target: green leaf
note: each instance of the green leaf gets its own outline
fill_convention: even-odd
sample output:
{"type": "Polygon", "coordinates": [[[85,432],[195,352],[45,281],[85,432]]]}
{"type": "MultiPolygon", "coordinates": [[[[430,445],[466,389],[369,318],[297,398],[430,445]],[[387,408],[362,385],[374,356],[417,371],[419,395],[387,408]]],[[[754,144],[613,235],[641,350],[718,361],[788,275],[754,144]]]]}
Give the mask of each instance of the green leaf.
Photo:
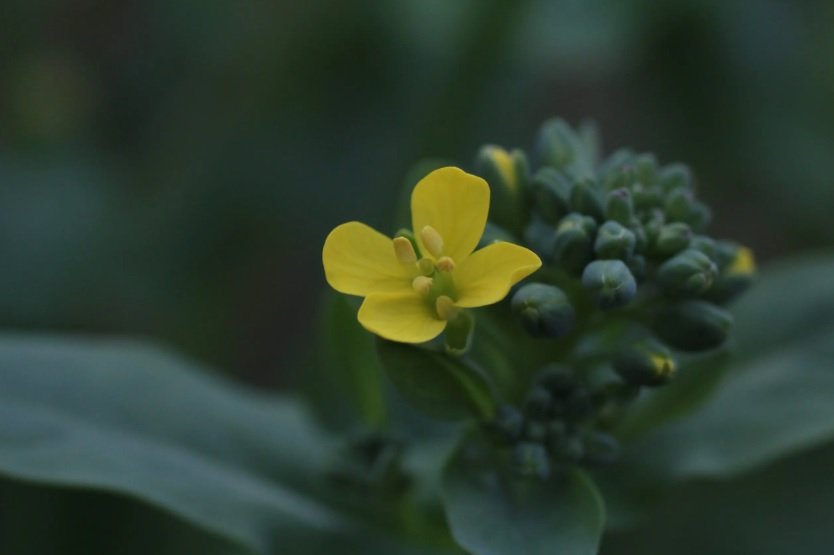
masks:
{"type": "Polygon", "coordinates": [[[253,553],[317,554],[329,546],[351,546],[372,551],[388,543],[383,535],[370,532],[323,502],[321,469],[331,451],[329,439],[322,436],[293,401],[271,399],[244,390],[199,371],[192,364],[157,349],[128,342],[71,341],[46,338],[0,337],[0,475],[29,482],[113,494],[155,507],[204,532],[253,553]]]}
{"type": "Polygon", "coordinates": [[[468,361],[411,345],[380,340],[376,343],[383,368],[401,395],[417,408],[435,417],[445,419],[457,419],[475,416],[485,420],[491,419],[494,411],[494,403],[490,385],[480,370],[470,365],[468,361]]]}
{"type": "Polygon", "coordinates": [[[672,479],[682,479],[697,476],[722,476],[740,473],[771,461],[834,439],[834,404],[831,399],[834,388],[834,259],[803,259],[785,262],[763,277],[760,284],[735,308],[740,353],[730,359],[731,368],[711,399],[693,414],[660,429],[630,449],[633,458],[672,479]]]}
{"type": "Polygon", "coordinates": [[[516,477],[512,474],[489,447],[472,438],[463,441],[446,465],[443,478],[443,498],[452,533],[457,542],[474,555],[550,555],[557,553],[576,555],[595,555],[604,524],[604,505],[592,481],[582,471],[574,470],[554,473],[546,480],[516,477]]]}
{"type": "Polygon", "coordinates": [[[644,526],[625,533],[606,535],[601,552],[605,555],[629,555],[637,553],[673,553],[677,555],[735,555],[739,554],[776,555],[799,553],[806,555],[829,555],[834,544],[834,529],[831,525],[831,509],[834,505],[834,489],[831,485],[831,470],[834,466],[834,444],[782,461],[772,466],[732,480],[698,480],[673,489],[662,503],[651,513],[644,526]]]}
{"type": "Polygon", "coordinates": [[[328,290],[322,302],[320,343],[316,354],[317,364],[313,364],[302,376],[305,392],[313,401],[317,416],[333,429],[344,430],[359,422],[372,427],[378,427],[386,421],[387,415],[383,386],[384,379],[377,356],[373,336],[362,328],[356,319],[357,308],[346,296],[328,290]]]}

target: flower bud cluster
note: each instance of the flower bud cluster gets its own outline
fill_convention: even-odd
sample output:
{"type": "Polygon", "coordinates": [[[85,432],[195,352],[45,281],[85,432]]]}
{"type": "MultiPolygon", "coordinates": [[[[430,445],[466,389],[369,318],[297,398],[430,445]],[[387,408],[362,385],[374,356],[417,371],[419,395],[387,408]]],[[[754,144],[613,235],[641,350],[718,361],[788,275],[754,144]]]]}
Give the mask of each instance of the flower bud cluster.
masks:
{"type": "Polygon", "coordinates": [[[518,149],[508,152],[494,145],[481,148],[474,169],[487,180],[500,203],[492,212],[482,245],[503,239],[520,243],[537,252],[545,266],[528,282],[514,289],[511,305],[523,329],[533,337],[552,340],[552,361],[561,364],[559,374],[570,387],[555,386],[543,376],[532,385],[520,408],[503,407],[492,426],[503,440],[511,443],[518,468],[524,473],[543,474],[552,462],[595,462],[610,456],[594,456],[589,446],[615,453],[613,438],[603,433],[599,415],[613,404],[622,406],[623,392],[667,384],[676,373],[675,353],[704,351],[720,347],[728,338],[733,319],[724,306],[751,284],[755,268],[751,251],[733,242],[715,239],[706,234],[712,211],[697,198],[694,177],[686,165],[660,165],[654,155],[619,150],[600,162],[595,138],[588,129],[576,131],[559,119],[546,122],[540,133],[532,157],[518,149]],[[584,375],[603,364],[618,381],[597,392],[582,385],[584,375]],[[588,357],[588,341],[600,340],[588,357]]]}

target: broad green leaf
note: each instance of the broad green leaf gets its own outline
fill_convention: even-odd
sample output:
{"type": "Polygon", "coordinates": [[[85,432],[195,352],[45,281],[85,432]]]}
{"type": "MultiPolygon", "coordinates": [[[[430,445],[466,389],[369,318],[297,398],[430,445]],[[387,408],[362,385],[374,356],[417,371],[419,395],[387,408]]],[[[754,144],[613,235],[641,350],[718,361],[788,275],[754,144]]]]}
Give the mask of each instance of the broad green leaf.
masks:
{"type": "Polygon", "coordinates": [[[379,340],[377,344],[378,351],[383,368],[401,395],[419,409],[437,418],[456,419],[474,415],[486,420],[490,419],[494,410],[494,403],[490,386],[480,370],[470,365],[469,361],[411,345],[379,340]]]}
{"type": "Polygon", "coordinates": [[[671,490],[664,501],[649,516],[644,526],[625,533],[605,535],[601,552],[605,555],[657,554],[670,553],[677,555],[736,555],[740,554],[771,555],[799,554],[808,555],[829,555],[834,545],[834,529],[831,525],[834,490],[831,479],[831,470],[834,466],[834,446],[829,445],[730,480],[698,480],[671,490]]]}
{"type": "Polygon", "coordinates": [[[785,262],[762,277],[761,281],[735,309],[738,334],[738,354],[729,360],[730,370],[710,400],[695,412],[659,430],[633,446],[631,458],[672,479],[714,475],[721,476],[734,474],[834,439],[834,259],[805,259],[785,262]]]}
{"type": "Polygon", "coordinates": [[[368,530],[322,502],[322,467],[331,455],[331,442],[314,428],[296,404],[250,393],[197,370],[194,365],[157,349],[127,342],[72,341],[49,338],[0,337],[0,475],[34,483],[110,493],[156,507],[204,532],[255,553],[315,554],[337,545],[348,552],[392,552],[383,534],[368,530]]]}
{"type": "Polygon", "coordinates": [[[474,555],[550,555],[557,553],[576,555],[591,555],[596,553],[604,523],[604,505],[592,481],[583,472],[575,470],[555,473],[546,480],[516,477],[509,472],[488,446],[471,438],[463,441],[446,465],[442,482],[444,503],[452,533],[457,542],[474,555]]]}

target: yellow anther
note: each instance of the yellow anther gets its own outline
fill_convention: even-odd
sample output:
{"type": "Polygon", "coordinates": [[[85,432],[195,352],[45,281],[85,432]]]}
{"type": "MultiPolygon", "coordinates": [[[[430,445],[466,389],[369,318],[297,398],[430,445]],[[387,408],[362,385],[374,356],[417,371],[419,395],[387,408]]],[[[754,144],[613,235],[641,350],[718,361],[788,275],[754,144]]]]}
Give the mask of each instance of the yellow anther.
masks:
{"type": "Polygon", "coordinates": [[[401,263],[412,264],[417,262],[417,255],[411,242],[408,238],[400,236],[393,239],[393,246],[397,258],[401,263]]]}
{"type": "Polygon", "coordinates": [[[735,257],[730,265],[726,270],[728,275],[750,275],[756,272],[756,267],[755,258],[751,249],[747,247],[740,247],[737,252],[735,257]]]}
{"type": "Polygon", "coordinates": [[[433,279],[429,277],[423,276],[416,276],[412,282],[413,289],[422,295],[427,296],[433,285],[433,279]]]}
{"type": "Polygon", "coordinates": [[[434,273],[435,267],[434,263],[431,259],[427,258],[421,258],[418,262],[418,268],[420,272],[423,276],[430,276],[434,273]]]}
{"type": "Polygon", "coordinates": [[[449,297],[445,295],[441,295],[436,300],[435,307],[438,317],[443,320],[452,320],[457,316],[460,311],[460,309],[454,305],[454,301],[449,297]]]}
{"type": "Polygon", "coordinates": [[[431,226],[427,225],[420,231],[420,235],[423,245],[428,252],[430,254],[436,258],[438,258],[442,255],[443,249],[443,240],[438,231],[431,226]]]}
{"type": "Polygon", "coordinates": [[[455,267],[455,263],[453,259],[447,256],[443,256],[437,260],[437,267],[440,271],[449,272],[453,271],[455,267]]]}

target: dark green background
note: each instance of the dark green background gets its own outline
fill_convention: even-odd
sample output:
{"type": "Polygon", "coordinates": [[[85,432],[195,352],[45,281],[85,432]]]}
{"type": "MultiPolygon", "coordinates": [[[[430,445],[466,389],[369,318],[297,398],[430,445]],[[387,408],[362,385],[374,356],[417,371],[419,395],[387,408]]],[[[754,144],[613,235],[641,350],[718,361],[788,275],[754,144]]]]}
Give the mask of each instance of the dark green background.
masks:
{"type": "Polygon", "coordinates": [[[370,2],[331,0],[266,2],[9,0],[0,9],[0,326],[7,329],[143,336],[170,344],[239,378],[271,387],[286,387],[304,371],[304,361],[323,284],[319,250],[329,228],[355,218],[386,229],[404,176],[413,162],[430,155],[468,163],[481,142],[527,147],[542,119],[559,114],[574,124],[586,116],[597,120],[607,148],[625,145],[656,152],[663,162],[682,160],[695,167],[703,196],[714,206],[716,233],[752,245],[763,260],[832,243],[834,111],[834,4],[826,1],[786,2],[780,0],[568,1],[403,0],[370,2]]]}

